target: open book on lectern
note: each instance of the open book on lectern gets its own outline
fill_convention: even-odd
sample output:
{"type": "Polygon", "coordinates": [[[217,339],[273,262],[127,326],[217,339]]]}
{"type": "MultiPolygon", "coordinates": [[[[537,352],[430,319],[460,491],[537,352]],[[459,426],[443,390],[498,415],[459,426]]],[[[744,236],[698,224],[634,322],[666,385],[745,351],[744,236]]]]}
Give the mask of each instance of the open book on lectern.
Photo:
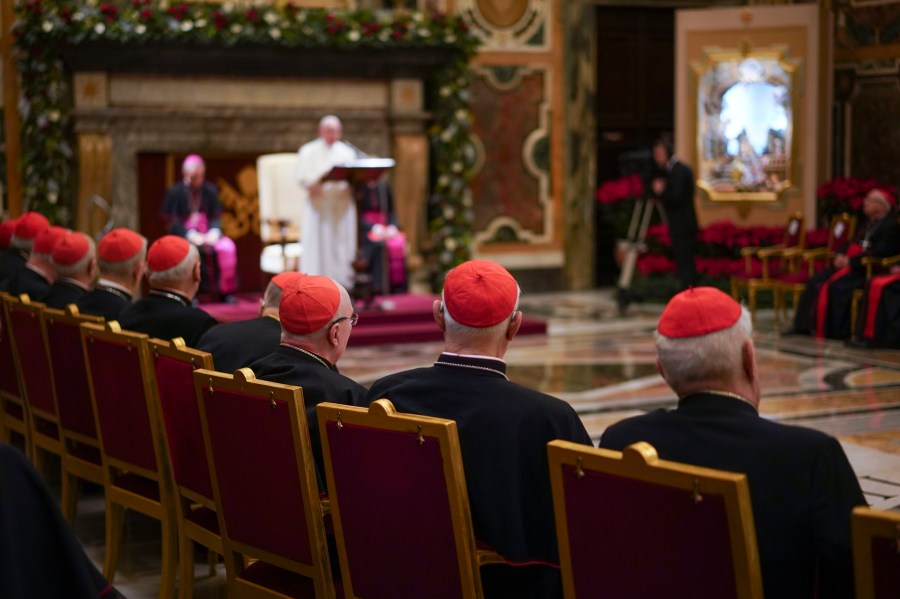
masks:
{"type": "Polygon", "coordinates": [[[327,174],[322,177],[322,181],[335,181],[346,180],[353,184],[374,181],[381,177],[384,173],[395,165],[395,160],[388,158],[382,158],[366,157],[356,159],[333,167],[327,174]]]}

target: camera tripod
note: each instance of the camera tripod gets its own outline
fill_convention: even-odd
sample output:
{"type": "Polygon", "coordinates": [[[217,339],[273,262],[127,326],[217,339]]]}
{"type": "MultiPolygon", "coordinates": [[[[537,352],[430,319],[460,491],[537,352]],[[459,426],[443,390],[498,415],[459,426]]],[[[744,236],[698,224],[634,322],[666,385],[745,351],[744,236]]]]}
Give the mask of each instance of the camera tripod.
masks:
{"type": "Polygon", "coordinates": [[[651,222],[654,210],[658,211],[662,221],[667,222],[665,211],[659,199],[655,198],[640,198],[636,202],[629,226],[626,251],[622,263],[617,286],[616,299],[620,316],[625,315],[628,306],[633,299],[630,289],[636,263],[638,252],[644,247],[647,231],[651,222]]]}

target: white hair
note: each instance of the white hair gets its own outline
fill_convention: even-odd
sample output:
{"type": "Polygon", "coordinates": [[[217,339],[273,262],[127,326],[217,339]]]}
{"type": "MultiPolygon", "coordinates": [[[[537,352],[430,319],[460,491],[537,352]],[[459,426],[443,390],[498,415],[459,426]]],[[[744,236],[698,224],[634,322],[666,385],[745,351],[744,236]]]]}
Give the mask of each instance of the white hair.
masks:
{"type": "Polygon", "coordinates": [[[23,238],[13,235],[11,238],[10,244],[13,248],[28,252],[32,252],[34,241],[34,239],[29,239],[23,238]]]}
{"type": "Polygon", "coordinates": [[[199,251],[193,244],[189,244],[189,250],[186,256],[176,265],[165,270],[159,271],[155,271],[148,269],[147,274],[150,285],[154,287],[167,286],[180,283],[191,277],[194,266],[199,260],[199,251]]]}
{"type": "Polygon", "coordinates": [[[656,332],[655,337],[659,362],[667,381],[673,389],[677,390],[685,385],[700,381],[711,381],[732,382],[743,364],[743,346],[752,336],[752,321],[748,309],[742,306],[741,316],[735,324],[723,330],[701,336],[684,338],[671,338],[656,332]]]}
{"type": "Polygon", "coordinates": [[[341,119],[335,115],[331,114],[322,117],[319,122],[319,128],[326,126],[331,125],[342,127],[341,119]]]}
{"type": "Polygon", "coordinates": [[[133,256],[124,260],[114,262],[108,261],[98,257],[98,265],[101,274],[109,274],[126,277],[130,276],[136,263],[146,260],[146,255],[148,243],[146,238],[142,237],[142,248],[133,256]]]}
{"type": "Polygon", "coordinates": [[[88,249],[84,256],[75,263],[70,265],[64,265],[60,264],[51,258],[54,267],[58,276],[62,278],[73,278],[86,272],[90,263],[96,257],[96,245],[93,239],[89,236],[82,234],[88,244],[88,249]]]}

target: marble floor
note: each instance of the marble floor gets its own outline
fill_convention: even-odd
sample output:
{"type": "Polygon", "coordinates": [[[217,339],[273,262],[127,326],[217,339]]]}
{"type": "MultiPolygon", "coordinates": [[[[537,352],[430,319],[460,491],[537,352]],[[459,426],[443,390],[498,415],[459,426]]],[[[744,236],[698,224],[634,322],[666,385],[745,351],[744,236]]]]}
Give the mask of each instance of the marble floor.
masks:
{"type": "MultiPolygon", "coordinates": [[[[801,337],[779,337],[771,311],[759,312],[755,339],[763,383],[762,414],[768,418],[821,430],[840,438],[871,506],[886,509],[900,509],[900,351],[851,350],[838,342],[801,337]]],[[[564,399],[575,407],[596,443],[605,428],[620,419],[661,407],[674,407],[675,397],[656,372],[652,334],[662,305],[631,305],[626,316],[620,316],[610,290],[523,296],[521,304],[527,314],[548,319],[548,334],[515,339],[506,357],[511,379],[564,399]]],[[[157,596],[159,553],[158,526],[135,515],[128,519],[127,539],[116,584],[129,599],[157,596]]],[[[339,364],[343,373],[367,386],[383,375],[404,369],[431,364],[442,346],[439,342],[351,348],[339,364]]],[[[102,496],[95,494],[82,499],[76,530],[92,558],[99,564],[103,553],[102,496]]],[[[224,573],[220,565],[217,575],[209,578],[206,565],[197,563],[197,597],[224,597],[224,573]]]]}

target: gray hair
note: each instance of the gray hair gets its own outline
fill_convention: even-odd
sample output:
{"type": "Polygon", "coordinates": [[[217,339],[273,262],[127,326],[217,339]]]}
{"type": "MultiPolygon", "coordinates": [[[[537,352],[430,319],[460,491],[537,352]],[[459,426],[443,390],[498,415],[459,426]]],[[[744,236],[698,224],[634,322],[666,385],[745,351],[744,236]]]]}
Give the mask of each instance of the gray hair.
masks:
{"type": "Polygon", "coordinates": [[[263,300],[263,306],[266,308],[274,308],[278,309],[283,293],[283,289],[276,284],[275,285],[274,280],[270,280],[265,290],[263,300]]]}
{"type": "Polygon", "coordinates": [[[86,272],[90,263],[96,257],[96,245],[94,239],[87,235],[82,234],[88,243],[88,249],[85,255],[76,263],[69,265],[64,265],[60,264],[51,258],[54,267],[58,276],[62,278],[73,278],[86,272]]]}
{"type": "Polygon", "coordinates": [[[196,246],[190,243],[188,253],[178,264],[163,271],[158,271],[148,270],[148,278],[150,285],[156,287],[177,284],[189,278],[192,274],[194,266],[199,260],[199,252],[196,246]]]}
{"type": "Polygon", "coordinates": [[[28,252],[32,252],[34,241],[34,239],[27,239],[23,238],[13,235],[11,238],[10,244],[12,248],[17,249],[28,252]]]}
{"type": "Polygon", "coordinates": [[[677,390],[685,385],[700,381],[714,381],[729,382],[733,381],[742,364],[742,354],[744,343],[752,337],[752,321],[748,309],[742,306],[741,316],[735,324],[723,330],[697,337],[679,338],[669,338],[656,331],[655,338],[659,362],[667,381],[673,389],[677,390]]]}
{"type": "Polygon", "coordinates": [[[110,274],[118,276],[127,277],[131,275],[136,264],[145,260],[147,251],[148,243],[146,238],[142,236],[142,248],[133,256],[125,260],[114,262],[107,261],[98,257],[98,263],[99,269],[102,274],[110,274]]]}

